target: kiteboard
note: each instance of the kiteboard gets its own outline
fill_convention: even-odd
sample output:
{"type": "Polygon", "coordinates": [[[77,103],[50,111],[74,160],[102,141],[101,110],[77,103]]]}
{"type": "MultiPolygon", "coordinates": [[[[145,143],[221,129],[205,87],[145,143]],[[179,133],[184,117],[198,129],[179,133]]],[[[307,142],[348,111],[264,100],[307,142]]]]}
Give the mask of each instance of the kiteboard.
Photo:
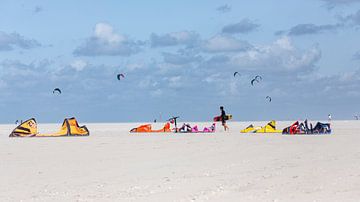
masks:
{"type": "MultiPolygon", "coordinates": [[[[213,121],[216,122],[222,121],[222,120],[221,116],[217,116],[213,118],[213,121]]],[[[232,115],[231,114],[227,114],[225,118],[225,120],[231,120],[232,119],[232,115]]]]}

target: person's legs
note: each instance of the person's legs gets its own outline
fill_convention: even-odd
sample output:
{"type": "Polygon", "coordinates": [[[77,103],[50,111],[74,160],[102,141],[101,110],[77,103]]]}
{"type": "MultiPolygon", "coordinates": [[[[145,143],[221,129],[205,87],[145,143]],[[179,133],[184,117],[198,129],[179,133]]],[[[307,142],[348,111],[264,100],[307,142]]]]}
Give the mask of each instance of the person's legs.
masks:
{"type": "Polygon", "coordinates": [[[229,127],[227,126],[225,121],[222,122],[222,126],[223,126],[225,131],[229,130],[229,127]]]}

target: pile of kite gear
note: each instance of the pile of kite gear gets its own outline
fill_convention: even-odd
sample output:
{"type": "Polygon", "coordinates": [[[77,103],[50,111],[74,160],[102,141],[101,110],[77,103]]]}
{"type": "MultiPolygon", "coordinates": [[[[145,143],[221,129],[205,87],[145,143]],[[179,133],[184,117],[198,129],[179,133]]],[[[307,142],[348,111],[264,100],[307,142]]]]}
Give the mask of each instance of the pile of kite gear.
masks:
{"type": "Polygon", "coordinates": [[[152,129],[152,125],[150,124],[141,125],[138,127],[134,128],[129,131],[132,133],[154,133],[167,132],[171,132],[170,125],[170,123],[166,123],[162,129],[154,130],[152,129]]]}
{"type": "Polygon", "coordinates": [[[302,123],[301,123],[298,121],[297,121],[290,126],[286,128],[282,131],[282,134],[288,134],[292,135],[301,134],[307,135],[305,134],[331,134],[331,132],[330,123],[325,123],[317,122],[315,126],[313,128],[313,126],[310,122],[310,128],[307,120],[306,120],[302,123]]]}
{"type": "Polygon", "coordinates": [[[175,125],[175,128],[172,129],[176,132],[178,132],[177,123],[177,119],[181,117],[178,116],[173,116],[169,119],[168,120],[170,123],[175,125]]]}
{"type": "Polygon", "coordinates": [[[165,126],[161,129],[155,130],[152,129],[152,125],[151,124],[147,124],[141,125],[138,127],[134,128],[129,131],[132,133],[160,133],[165,132],[170,133],[168,132],[183,133],[211,133],[215,132],[215,125],[217,124],[213,123],[210,127],[204,127],[203,130],[199,130],[197,125],[196,124],[193,128],[190,124],[184,123],[179,129],[177,126],[177,120],[180,116],[174,116],[167,120],[169,121],[164,125],[165,126]],[[171,129],[171,124],[175,124],[175,128],[171,129]]]}
{"type": "Polygon", "coordinates": [[[32,118],[22,123],[13,130],[9,137],[52,137],[73,136],[89,136],[89,131],[86,126],[79,126],[77,121],[74,117],[72,118],[67,118],[64,120],[59,132],[47,134],[44,134],[38,133],[36,119],[32,118]]]}
{"type": "Polygon", "coordinates": [[[181,133],[214,133],[216,128],[216,124],[214,123],[209,127],[204,127],[203,130],[199,130],[197,125],[196,125],[193,127],[190,126],[190,124],[184,123],[182,127],[180,127],[177,131],[181,133]]]}
{"type": "Polygon", "coordinates": [[[243,133],[280,133],[283,131],[281,130],[277,130],[276,127],[276,121],[272,120],[263,127],[255,126],[255,128],[252,124],[247,127],[239,132],[243,133]]]}

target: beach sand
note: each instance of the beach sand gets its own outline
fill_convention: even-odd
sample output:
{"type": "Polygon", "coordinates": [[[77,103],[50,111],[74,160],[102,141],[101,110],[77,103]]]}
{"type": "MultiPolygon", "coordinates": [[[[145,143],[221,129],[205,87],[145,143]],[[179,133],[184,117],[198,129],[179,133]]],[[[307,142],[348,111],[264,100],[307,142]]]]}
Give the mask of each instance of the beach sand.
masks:
{"type": "MultiPolygon", "coordinates": [[[[239,131],[247,126],[250,122],[229,122],[231,132],[225,132],[218,127],[218,132],[211,134],[129,134],[129,130],[139,123],[86,124],[90,131],[90,137],[26,138],[7,138],[15,125],[0,125],[0,201],[360,201],[360,121],[332,121],[333,135],[283,136],[279,134],[241,134],[239,131]]],[[[38,126],[40,132],[56,132],[61,124],[40,124],[38,126]]],[[[291,122],[278,122],[276,126],[280,129],[291,124],[291,122]]],[[[163,124],[157,123],[154,128],[160,128],[163,124]]],[[[202,127],[211,123],[198,123],[202,127]]],[[[256,125],[263,125],[267,122],[257,122],[256,125]]]]}

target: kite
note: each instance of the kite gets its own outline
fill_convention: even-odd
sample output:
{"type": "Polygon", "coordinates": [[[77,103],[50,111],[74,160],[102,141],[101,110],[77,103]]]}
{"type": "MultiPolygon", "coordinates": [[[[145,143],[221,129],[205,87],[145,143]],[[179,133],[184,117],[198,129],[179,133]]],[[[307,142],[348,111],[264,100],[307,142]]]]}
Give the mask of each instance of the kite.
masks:
{"type": "Polygon", "coordinates": [[[53,94],[55,94],[55,92],[59,92],[57,93],[60,94],[62,93],[60,89],[58,88],[56,88],[53,90],[53,94]]]}
{"type": "Polygon", "coordinates": [[[266,96],[266,99],[269,99],[269,103],[270,101],[271,103],[272,99],[270,96],[266,96]]]}
{"type": "Polygon", "coordinates": [[[120,80],[122,79],[120,78],[125,78],[124,74],[120,73],[121,74],[117,74],[117,79],[120,80]]]}

